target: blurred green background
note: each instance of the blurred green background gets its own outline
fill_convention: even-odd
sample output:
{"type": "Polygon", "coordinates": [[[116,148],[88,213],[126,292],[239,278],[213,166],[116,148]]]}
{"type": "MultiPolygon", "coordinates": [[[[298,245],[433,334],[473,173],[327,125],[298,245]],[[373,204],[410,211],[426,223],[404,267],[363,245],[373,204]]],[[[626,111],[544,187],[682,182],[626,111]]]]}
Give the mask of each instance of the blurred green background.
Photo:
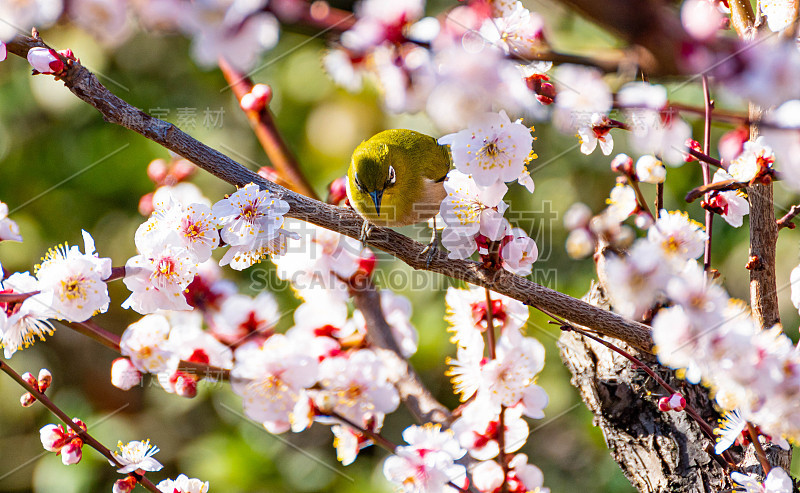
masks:
{"type": "MultiPolygon", "coordinates": [[[[273,436],[242,417],[240,401],[226,385],[202,383],[199,397],[189,400],[164,393],[156,383],[124,392],[109,385],[109,369],[115,353],[59,325],[55,335],[13,356],[9,363],[20,373],[48,367],[55,377],[49,396],[70,415],[84,419],[92,433],[111,449],[117,442],[149,438],[162,449],[156,457],[167,467],[161,472],[147,475],[155,481],[182,473],[210,481],[212,492],[333,492],[390,491],[379,466],[386,452],[371,447],[346,469],[337,463],[328,427],[318,425],[304,433],[273,436]]],[[[130,131],[105,123],[95,110],[80,101],[49,76],[31,77],[28,63],[14,56],[0,65],[0,200],[6,202],[26,241],[0,244],[0,261],[7,272],[31,270],[48,248],[64,241],[79,245],[81,228],[94,234],[98,251],[119,266],[135,253],[132,234],[144,219],[137,211],[138,198],[154,189],[144,172],[151,159],[169,157],[165,150],[130,131]]],[[[180,37],[139,34],[114,51],[106,51],[86,34],[65,25],[44,32],[45,41],[58,48],[70,48],[116,94],[142,110],[159,113],[171,122],[194,115],[194,125],[185,121],[182,129],[254,170],[268,163],[219,71],[200,71],[188,56],[188,41],[180,37]],[[207,125],[205,112],[222,113],[222,126],[207,125]]],[[[440,136],[425,115],[384,115],[374,86],[354,95],[334,87],[322,69],[320,60],[325,41],[283,31],[279,46],[264,56],[264,66],[253,78],[274,87],[272,107],[280,129],[320,195],[329,182],[345,172],[351,151],[360,141],[385,128],[407,127],[440,136]]],[[[582,201],[599,213],[614,182],[608,159],[598,152],[588,157],[578,153],[575,136],[559,134],[546,123],[535,123],[537,161],[532,166],[536,189],[532,196],[515,186],[509,196],[513,211],[532,212],[519,225],[535,236],[542,256],[533,278],[570,295],[582,296],[593,276],[592,260],[573,261],[565,255],[561,216],[573,202],[582,201]]],[[[606,451],[602,437],[570,384],[554,343],[558,333],[535,311],[526,330],[546,345],[548,361],[539,381],[551,397],[546,419],[531,423],[532,435],[522,451],[545,472],[545,484],[555,491],[625,492],[632,489],[606,451]]],[[[22,390],[7,378],[0,377],[0,492],[107,492],[118,476],[100,455],[86,447],[81,464],[67,467],[40,446],[38,429],[56,420],[38,404],[26,410],[17,403],[22,390]]],[[[442,320],[447,279],[419,272],[422,287],[390,286],[413,301],[413,321],[420,332],[420,349],[412,361],[436,395],[451,407],[458,405],[444,372],[446,356],[454,353],[442,320]]],[[[558,50],[591,54],[620,46],[616,40],[556,4],[533,2],[527,5],[547,17],[547,34],[558,50]]],[[[736,231],[716,218],[713,258],[733,296],[748,298],[747,226],[736,231]]],[[[789,300],[788,277],[797,260],[797,231],[783,231],[778,246],[778,277],[784,324],[790,336],[797,335],[798,317],[789,300]]],[[[669,208],[681,207],[684,192],[701,182],[698,165],[669,170],[666,203],[669,208]]],[[[120,333],[139,316],[118,306],[129,294],[120,281],[111,284],[112,306],[98,321],[109,330],[120,333]]],[[[201,171],[193,180],[213,202],[233,189],[201,171]]],[[[288,285],[276,281],[275,295],[284,311],[283,329],[291,325],[291,311],[298,303],[288,285]]],[[[395,442],[411,417],[402,409],[386,419],[385,433],[395,442]]],[[[670,93],[669,98],[698,105],[703,101],[696,83],[670,93]]],[[[407,266],[379,253],[379,268],[385,274],[407,266]]],[[[253,271],[226,271],[247,293],[253,271]]],[[[797,200],[777,186],[777,215],[797,200]]],[[[615,152],[630,152],[621,133],[615,133],[615,152]]],[[[693,218],[703,219],[697,202],[687,208],[693,218]]],[[[449,3],[430,3],[428,13],[437,13],[449,3]]],[[[653,186],[644,184],[644,194],[653,197],[653,186]]],[[[258,265],[274,277],[270,264],[258,265]]],[[[625,82],[609,76],[612,87],[625,82]]],[[[697,135],[702,135],[697,120],[692,120],[697,135]]],[[[426,234],[408,227],[408,234],[426,234]]],[[[728,127],[717,127],[716,138],[728,127]]]]}

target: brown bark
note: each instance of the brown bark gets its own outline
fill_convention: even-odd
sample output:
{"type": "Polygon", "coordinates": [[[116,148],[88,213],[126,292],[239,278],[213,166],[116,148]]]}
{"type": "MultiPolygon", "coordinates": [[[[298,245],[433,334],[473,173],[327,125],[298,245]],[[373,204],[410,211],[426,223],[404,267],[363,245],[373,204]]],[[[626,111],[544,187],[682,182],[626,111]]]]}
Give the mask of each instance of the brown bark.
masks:
{"type": "MultiPolygon", "coordinates": [[[[630,361],[602,345],[574,332],[564,332],[558,342],[562,359],[572,374],[571,382],[579,391],[587,407],[595,416],[594,423],[602,432],[611,454],[633,486],[642,492],[716,492],[732,487],[727,472],[705,449],[714,443],[703,434],[698,424],[684,412],[660,412],[657,406],[658,397],[665,391],[645,374],[632,368],[630,361]]],[[[674,388],[680,391],[689,403],[709,423],[713,424],[718,417],[710,401],[707,389],[687,383],[676,378],[670,369],[659,366],[652,355],[639,353],[637,357],[652,368],[674,388]]],[[[608,308],[608,304],[598,284],[594,284],[585,299],[599,306],[608,308]]],[[[620,341],[609,341],[630,352],[636,351],[620,341]]]]}

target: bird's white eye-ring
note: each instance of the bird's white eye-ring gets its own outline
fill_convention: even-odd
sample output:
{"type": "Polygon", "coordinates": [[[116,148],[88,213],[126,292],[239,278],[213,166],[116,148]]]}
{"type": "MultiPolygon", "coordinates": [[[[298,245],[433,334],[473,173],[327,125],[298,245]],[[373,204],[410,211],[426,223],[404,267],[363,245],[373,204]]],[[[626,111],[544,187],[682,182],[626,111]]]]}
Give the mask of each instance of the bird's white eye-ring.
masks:
{"type": "Polygon", "coordinates": [[[396,176],[394,168],[390,165],[388,169],[388,177],[386,182],[386,186],[389,186],[395,184],[396,180],[396,176]]]}

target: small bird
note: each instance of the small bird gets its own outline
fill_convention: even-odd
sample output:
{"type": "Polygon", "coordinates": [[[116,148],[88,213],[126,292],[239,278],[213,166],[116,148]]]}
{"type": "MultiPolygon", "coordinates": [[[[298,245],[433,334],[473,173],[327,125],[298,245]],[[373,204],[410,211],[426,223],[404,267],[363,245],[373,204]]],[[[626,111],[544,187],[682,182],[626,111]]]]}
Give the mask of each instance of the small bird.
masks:
{"type": "MultiPolygon", "coordinates": [[[[361,240],[365,245],[373,225],[395,227],[414,224],[434,217],[439,210],[439,205],[446,196],[443,183],[450,168],[451,160],[449,148],[438,144],[433,137],[408,129],[394,129],[381,132],[360,144],[354,151],[348,172],[347,195],[352,206],[366,220],[362,229],[361,240]]],[[[434,239],[429,247],[435,248],[435,228],[434,239]]]]}

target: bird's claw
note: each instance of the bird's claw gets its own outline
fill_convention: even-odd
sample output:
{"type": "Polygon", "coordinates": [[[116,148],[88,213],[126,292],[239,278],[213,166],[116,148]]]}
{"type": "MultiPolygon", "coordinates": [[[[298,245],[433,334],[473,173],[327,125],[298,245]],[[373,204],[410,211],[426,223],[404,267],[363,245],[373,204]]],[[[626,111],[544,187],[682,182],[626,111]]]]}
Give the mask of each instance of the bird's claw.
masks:
{"type": "Polygon", "coordinates": [[[426,269],[428,269],[433,259],[436,255],[439,249],[439,243],[438,238],[434,233],[434,236],[429,244],[421,251],[421,256],[427,253],[426,262],[426,269]]]}
{"type": "Polygon", "coordinates": [[[374,226],[372,224],[365,220],[362,225],[360,237],[360,240],[363,248],[366,248],[368,245],[368,238],[372,231],[374,226]]]}

